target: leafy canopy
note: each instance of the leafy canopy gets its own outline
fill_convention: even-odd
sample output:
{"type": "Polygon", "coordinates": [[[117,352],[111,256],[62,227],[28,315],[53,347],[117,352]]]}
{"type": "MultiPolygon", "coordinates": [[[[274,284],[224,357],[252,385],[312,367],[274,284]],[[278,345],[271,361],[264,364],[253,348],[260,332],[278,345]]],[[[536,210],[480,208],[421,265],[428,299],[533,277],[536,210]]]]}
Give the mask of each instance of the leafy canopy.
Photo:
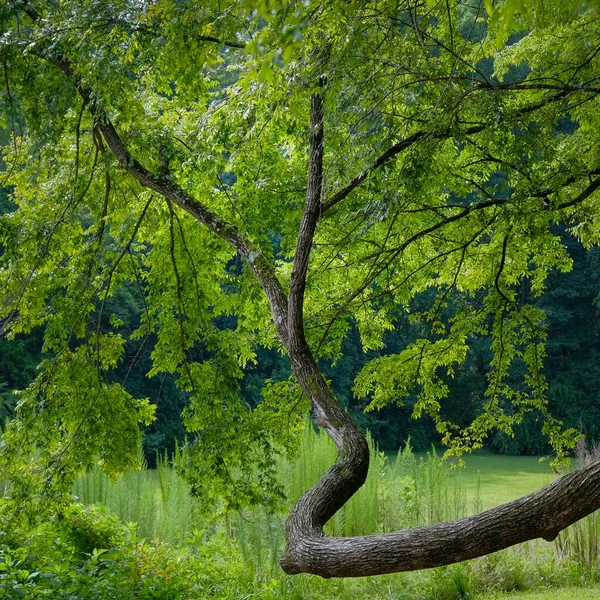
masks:
{"type": "Polygon", "coordinates": [[[208,500],[223,495],[229,508],[248,502],[275,502],[283,493],[273,478],[276,453],[292,449],[298,416],[306,407],[293,380],[266,387],[264,401],[252,410],[239,399],[239,384],[245,366],[255,360],[257,346],[282,348],[263,292],[237,252],[222,239],[217,221],[206,228],[184,210],[139,183],[113,155],[98,128],[98,120],[110,121],[134,158],[165,181],[174,182],[240,231],[268,260],[285,290],[289,284],[307,177],[310,97],[321,93],[324,102],[325,190],[308,274],[304,319],[308,341],[317,358],[336,361],[352,321],[358,326],[363,350],[381,350],[403,313],[421,325],[421,336],[402,351],[372,360],[357,377],[355,391],[373,410],[416,394],[414,417],[427,412],[454,452],[479,447],[494,427],[509,433],[533,409],[542,414],[544,431],[559,455],[576,442],[576,431],[563,431],[545,407],[543,311],[521,301],[519,291],[526,283],[539,296],[551,271],[571,268],[562,236],[575,234],[586,246],[597,244],[600,160],[598,77],[600,38],[595,8],[544,1],[544,10],[515,11],[508,27],[502,18],[488,19],[485,3],[388,1],[350,2],[189,1],[181,0],[14,1],[0,7],[0,53],[5,77],[0,95],[2,125],[13,132],[4,149],[5,180],[17,209],[0,219],[0,317],[4,335],[12,336],[44,326],[44,358],[35,381],[21,393],[16,416],[2,440],[3,463],[14,475],[19,493],[67,489],[75,474],[96,460],[112,475],[138,464],[139,423],[151,423],[155,407],[147,399],[133,397],[110,374],[128,354],[119,314],[108,312],[110,298],[124,285],[134,286],[143,307],[133,335],[152,358],[150,377],[172,372],[191,400],[183,415],[192,448],[189,475],[197,492],[208,500]],[[493,359],[482,413],[463,432],[444,417],[443,406],[456,365],[466,360],[470,343],[481,335],[493,335],[493,359]],[[516,388],[507,382],[518,365],[527,373],[516,388]],[[508,40],[508,31],[521,23],[528,28],[508,40]]]}

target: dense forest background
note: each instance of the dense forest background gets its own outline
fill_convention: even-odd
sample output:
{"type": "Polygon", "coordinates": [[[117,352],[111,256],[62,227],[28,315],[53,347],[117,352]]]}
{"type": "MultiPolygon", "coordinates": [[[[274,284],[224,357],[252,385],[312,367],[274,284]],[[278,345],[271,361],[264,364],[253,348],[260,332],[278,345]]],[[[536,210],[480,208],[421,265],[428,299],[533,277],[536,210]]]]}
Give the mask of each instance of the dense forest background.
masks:
{"type": "MultiPolygon", "coordinates": [[[[551,412],[567,426],[579,429],[592,442],[600,439],[600,390],[597,383],[600,379],[600,251],[596,248],[587,251],[568,231],[563,231],[563,240],[573,260],[573,269],[567,273],[554,272],[548,280],[546,293],[540,298],[533,298],[527,282],[520,287],[521,302],[533,302],[545,311],[548,336],[545,372],[549,384],[548,399],[551,412]]],[[[360,370],[377,352],[363,353],[357,329],[352,327],[343,343],[343,355],[337,362],[321,364],[334,391],[361,426],[370,430],[382,450],[393,451],[404,445],[409,437],[414,450],[423,450],[441,441],[430,417],[412,418],[414,398],[398,398],[398,405],[391,405],[378,412],[364,413],[365,400],[358,401],[353,394],[354,379],[360,370]]],[[[112,376],[136,397],[149,397],[157,406],[157,420],[145,430],[144,449],[147,464],[154,465],[157,454],[170,453],[178,440],[185,440],[185,434],[180,415],[188,400],[186,394],[177,388],[174,376],[163,375],[152,378],[145,377],[151,367],[150,352],[152,340],[128,341],[125,359],[112,376]]],[[[481,337],[472,340],[470,356],[456,371],[449,396],[443,406],[446,415],[459,426],[471,422],[483,404],[490,358],[490,339],[481,337]]],[[[12,340],[0,339],[0,421],[11,416],[19,399],[12,391],[25,388],[32,380],[43,352],[42,330],[12,340]]],[[[247,366],[239,392],[249,405],[256,406],[260,400],[266,382],[284,381],[291,377],[289,359],[274,349],[259,348],[256,364],[247,366]]],[[[515,430],[514,439],[499,431],[487,442],[488,449],[503,454],[521,455],[546,453],[550,450],[540,429],[536,414],[532,411],[515,430]]],[[[123,321],[126,336],[138,327],[143,308],[140,290],[130,285],[120,288],[112,297],[106,314],[116,314],[123,321]]],[[[395,353],[424,333],[422,324],[414,324],[408,314],[397,314],[394,330],[387,334],[385,353],[395,353]]],[[[13,210],[8,189],[0,189],[0,213],[13,210]]],[[[454,294],[447,303],[469,301],[454,294]]],[[[202,359],[203,348],[196,347],[197,359],[202,359]]],[[[519,380],[519,373],[515,372],[515,383],[519,380]]]]}

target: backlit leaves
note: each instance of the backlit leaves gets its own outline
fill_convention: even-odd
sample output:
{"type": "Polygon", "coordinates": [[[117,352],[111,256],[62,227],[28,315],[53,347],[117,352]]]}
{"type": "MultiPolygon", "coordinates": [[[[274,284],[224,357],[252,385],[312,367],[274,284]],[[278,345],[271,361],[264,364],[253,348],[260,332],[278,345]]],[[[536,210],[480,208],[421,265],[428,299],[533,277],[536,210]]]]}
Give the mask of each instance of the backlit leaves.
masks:
{"type": "Polygon", "coordinates": [[[4,122],[15,130],[3,153],[6,181],[17,209],[0,220],[0,323],[4,334],[13,335],[43,325],[46,358],[34,383],[19,397],[18,416],[4,440],[6,454],[31,490],[59,476],[66,489],[70,477],[96,460],[113,474],[135,464],[141,424],[151,421],[154,407],[145,399],[135,399],[111,380],[111,372],[128,355],[118,291],[127,289],[140,314],[130,337],[148,348],[153,363],[148,376],[171,373],[190,400],[182,418],[189,433],[189,479],[209,508],[220,496],[230,508],[261,501],[276,505],[282,492],[273,478],[276,454],[293,448],[298,414],[306,409],[292,380],[268,385],[258,408],[245,405],[238,390],[245,368],[256,360],[258,346],[281,348],[265,296],[239,254],[190,215],[134,180],[113,156],[99,132],[98,119],[109,118],[131,155],[164,183],[175,184],[225,219],[271,263],[285,291],[289,285],[307,178],[310,98],[322,77],[325,112],[324,203],[354,181],[356,186],[321,214],[313,244],[304,307],[306,336],[317,358],[337,361],[350,326],[357,325],[363,350],[383,352],[406,314],[418,333],[406,348],[371,360],[357,378],[355,390],[374,409],[411,401],[414,416],[429,414],[454,454],[480,446],[494,428],[510,433],[529,411],[540,413],[544,431],[560,455],[577,437],[553,420],[546,407],[544,315],[531,306],[531,296],[542,295],[548,273],[571,268],[563,237],[574,233],[588,246],[599,242],[597,178],[600,174],[598,62],[600,43],[594,8],[545,2],[542,10],[510,0],[502,5],[431,2],[416,6],[400,2],[227,2],[66,0],[0,8],[0,52],[6,75],[0,97],[4,122]],[[493,358],[481,414],[460,432],[443,411],[456,367],[469,359],[469,345],[491,335],[493,358]],[[39,447],[43,450],[39,466],[27,458],[39,447]],[[74,69],[70,78],[59,67],[64,58],[74,69]]]}

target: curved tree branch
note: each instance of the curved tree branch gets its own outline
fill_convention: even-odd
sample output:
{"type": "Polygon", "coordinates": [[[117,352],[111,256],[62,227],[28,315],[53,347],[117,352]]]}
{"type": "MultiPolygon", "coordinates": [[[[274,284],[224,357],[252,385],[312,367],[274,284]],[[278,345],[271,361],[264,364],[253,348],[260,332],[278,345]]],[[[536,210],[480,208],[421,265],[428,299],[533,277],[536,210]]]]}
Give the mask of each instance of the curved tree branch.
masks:
{"type": "Polygon", "coordinates": [[[130,154],[115,128],[105,115],[98,122],[98,127],[110,148],[124,168],[137,179],[140,184],[157,192],[183,209],[237,250],[253,272],[263,288],[269,302],[277,330],[283,341],[287,338],[286,322],[287,306],[287,299],[279,281],[272,267],[260,250],[235,227],[169,179],[152,173],[130,154]]]}
{"type": "Polygon", "coordinates": [[[540,490],[511,502],[468,518],[390,533],[349,538],[332,538],[321,535],[306,536],[295,547],[294,560],[282,561],[282,566],[287,573],[309,572],[326,577],[355,577],[415,570],[450,564],[488,554],[522,542],[540,538],[552,541],[562,529],[600,508],[600,461],[580,470],[565,476],[540,490]]]}
{"type": "Polygon", "coordinates": [[[350,498],[363,484],[367,475],[369,463],[369,449],[365,438],[351,418],[336,400],[321,373],[305,338],[303,312],[304,294],[310,254],[317,223],[320,215],[323,180],[324,95],[325,78],[321,77],[318,88],[311,97],[310,120],[310,150],[306,199],[300,225],[290,287],[288,318],[289,337],[287,347],[294,373],[302,390],[310,400],[317,424],[325,430],[338,447],[338,459],[322,478],[298,500],[286,523],[286,549],[280,560],[284,568],[292,568],[297,561],[296,552],[298,543],[305,539],[322,536],[322,527],[350,498]]]}
{"type": "Polygon", "coordinates": [[[353,179],[349,183],[322,203],[321,214],[323,214],[328,210],[343,200],[375,171],[393,157],[412,145],[428,136],[427,132],[420,131],[398,142],[376,158],[374,162],[353,179]]]}

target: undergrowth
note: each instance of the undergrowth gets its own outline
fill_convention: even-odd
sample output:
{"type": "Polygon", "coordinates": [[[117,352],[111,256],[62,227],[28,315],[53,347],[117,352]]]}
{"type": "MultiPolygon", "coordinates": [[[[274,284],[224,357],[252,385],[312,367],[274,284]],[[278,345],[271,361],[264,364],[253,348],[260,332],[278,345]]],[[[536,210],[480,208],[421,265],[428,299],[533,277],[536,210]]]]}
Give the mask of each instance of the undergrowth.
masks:
{"type": "MultiPolygon", "coordinates": [[[[26,526],[17,519],[14,500],[0,499],[0,600],[50,598],[79,600],[138,599],[301,599],[361,597],[384,600],[450,600],[481,597],[485,593],[592,584],[597,580],[599,517],[595,514],[562,533],[555,545],[534,542],[468,562],[423,572],[369,578],[327,580],[307,575],[288,577],[281,570],[277,560],[284,543],[284,514],[274,514],[259,508],[229,515],[200,516],[197,503],[175,467],[185,459],[185,452],[177,451],[172,461],[158,460],[158,469],[129,472],[112,484],[98,470],[81,477],[73,489],[74,503],[48,523],[26,526]]],[[[329,535],[358,535],[410,527],[462,517],[479,509],[478,497],[468,503],[465,491],[434,453],[420,460],[406,447],[393,461],[378,451],[370,439],[371,461],[369,478],[364,488],[326,525],[329,535]]],[[[306,427],[298,460],[292,463],[282,460],[278,466],[280,478],[286,485],[290,506],[334,461],[335,449],[327,438],[306,427]]]]}

